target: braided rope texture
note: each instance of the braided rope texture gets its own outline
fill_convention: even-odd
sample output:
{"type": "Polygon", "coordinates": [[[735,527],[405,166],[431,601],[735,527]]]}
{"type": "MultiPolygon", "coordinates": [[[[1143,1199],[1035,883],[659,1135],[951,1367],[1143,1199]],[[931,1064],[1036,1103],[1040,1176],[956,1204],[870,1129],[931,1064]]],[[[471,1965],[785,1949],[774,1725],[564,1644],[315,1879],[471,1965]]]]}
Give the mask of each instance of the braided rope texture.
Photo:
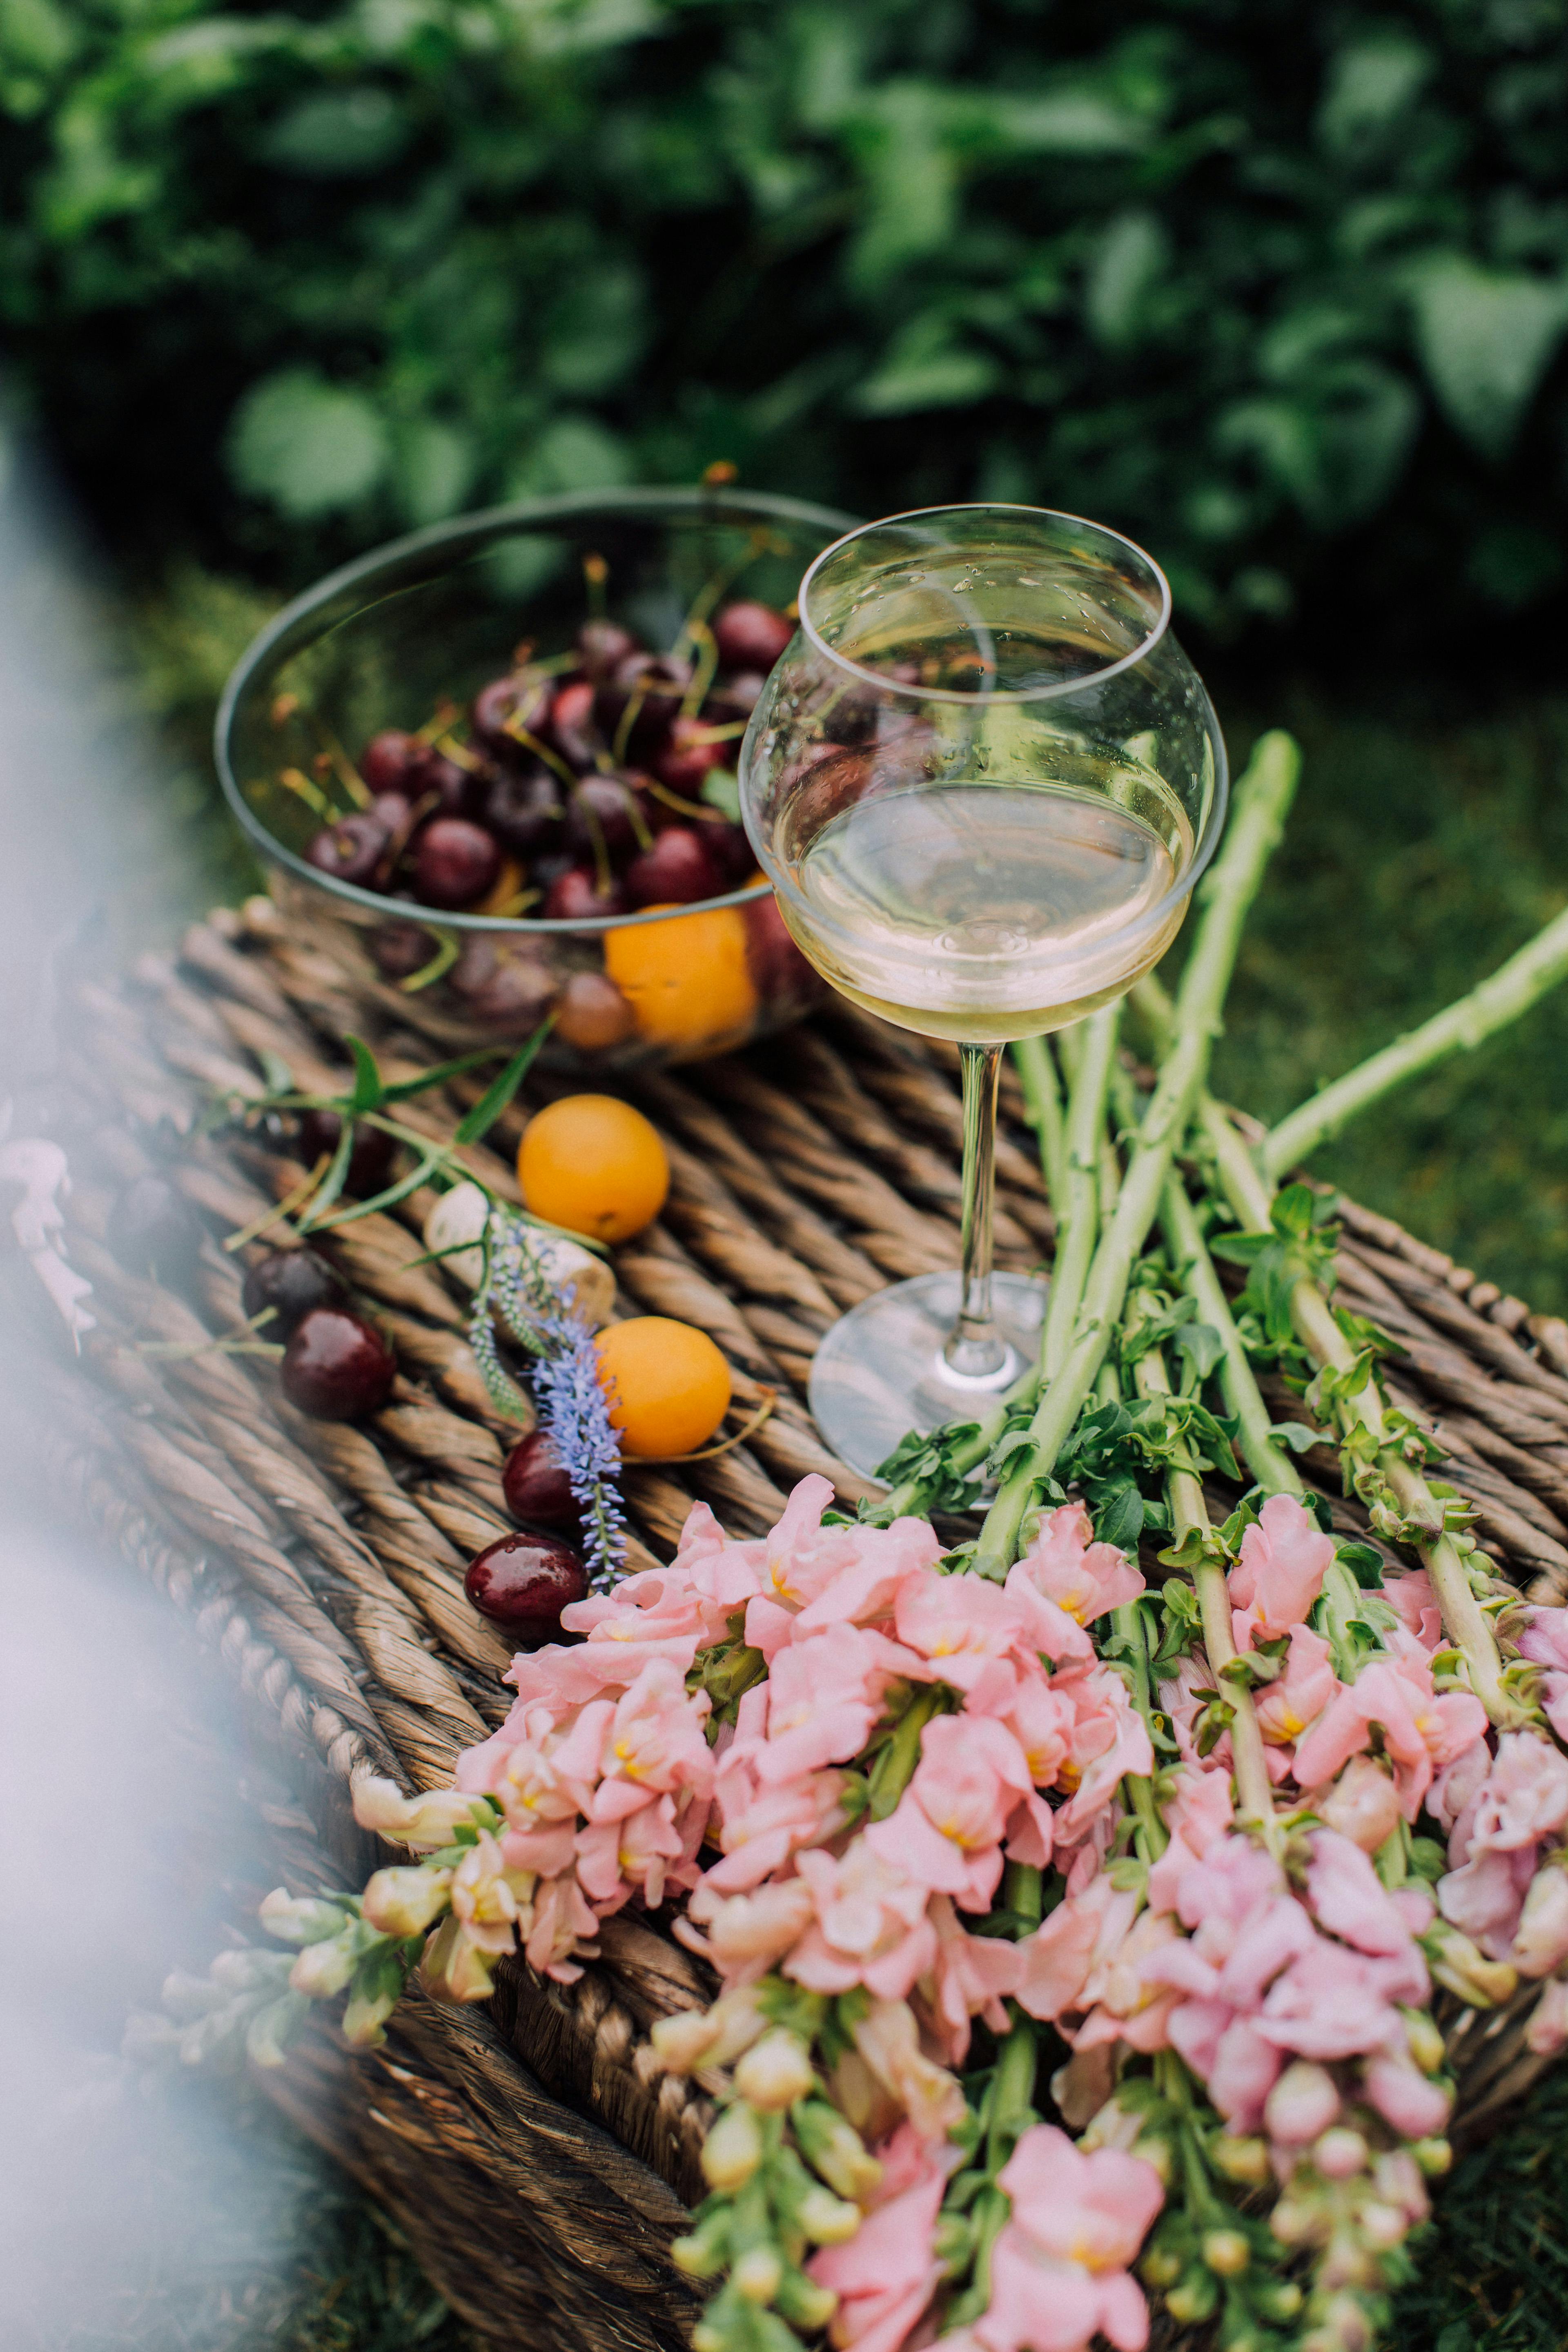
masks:
{"type": "MultiPolygon", "coordinates": [[[[256,1093],[264,1052],[309,1090],[342,1090],[341,1035],[365,1029],[389,1078],[414,1076],[431,1056],[389,1001],[377,1028],[321,939],[256,899],[195,925],[174,953],[144,955],[121,987],[84,986],[65,1077],[87,1123],[71,1151],[70,1258],[93,1284],[98,1328],[69,1360],[10,1262],[5,1279],[37,1334],[39,1431],[62,1493],[121,1548],[215,1652],[300,1803],[276,1830],[280,1874],[296,1893],[361,1882],[377,1853],[352,1822],[351,1782],[374,1770],[408,1789],[433,1786],[506,1714],[508,1646],[463,1598],[466,1560],[507,1526],[499,1470],[516,1427],[497,1420],[464,1337],[462,1296],[420,1255],[429,1192],[340,1231],[338,1265],[396,1342],[402,1371],[391,1402],[363,1425],[314,1423],[282,1401],[272,1362],[203,1344],[240,1328],[242,1262],[220,1238],[256,1224],[304,1178],[283,1135],[199,1132],[213,1091],[256,1093]],[[193,1296],[126,1274],[102,1241],[116,1190],[156,1169],[208,1223],[193,1296]]],[[[587,2352],[664,2352],[687,2341],[698,2303],[667,2256],[695,2198],[709,2103],[694,2086],[658,2072],[647,2036],[658,2015],[708,2000],[712,1983],[657,1916],[606,1921],[600,1960],[565,1989],[510,1960],[486,2009],[458,2010],[411,1994],[376,2053],[350,2055],[321,2020],[268,2090],[398,2218],[442,2294],[496,2343],[571,2343],[587,2352]]],[[[661,1218],[616,1255],[619,1312],[669,1314],[709,1331],[731,1363],[738,1419],[773,1389],[778,1404],[746,1443],[706,1462],[627,1470],[631,1567],[667,1559],[695,1496],[740,1535],[771,1526],[798,1476],[821,1471],[849,1507],[871,1489],[817,1438],[804,1397],[814,1349],[837,1315],[890,1281],[957,1263],[961,1123],[956,1055],[837,1006],[762,1049],[626,1083],[664,1139],[673,1179],[661,1218]]],[[[1396,1339],[1394,1401],[1437,1431],[1491,1557],[1538,1601],[1568,1598],[1568,1325],[1539,1316],[1384,1219],[1346,1202],[1338,1268],[1342,1297],[1396,1339]]],[[[1448,2021],[1464,2137],[1492,2125],[1540,2070],[1521,2039],[1531,1987],[1511,2011],[1448,2021]]],[[[1021,1270],[1049,1263],[1054,1234],[1020,1091],[1005,1073],[998,1153],[997,1262],[1021,1270]]],[[[499,1196],[515,1201],[514,1151],[529,1109],[574,1087],[544,1074],[468,1159],[499,1196]]],[[[483,1077],[417,1097],[402,1110],[409,1126],[448,1141],[483,1077]]],[[[1331,1496],[1336,1528],[1369,1537],[1326,1449],[1300,1465],[1331,1496]]]]}

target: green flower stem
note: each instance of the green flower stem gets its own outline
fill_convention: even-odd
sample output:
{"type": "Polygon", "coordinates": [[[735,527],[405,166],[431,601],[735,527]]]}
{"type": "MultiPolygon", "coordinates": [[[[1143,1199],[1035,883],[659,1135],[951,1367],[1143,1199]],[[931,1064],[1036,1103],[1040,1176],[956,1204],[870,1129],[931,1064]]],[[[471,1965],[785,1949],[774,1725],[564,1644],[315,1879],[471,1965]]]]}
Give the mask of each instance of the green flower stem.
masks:
{"type": "Polygon", "coordinates": [[[1038,1927],[1043,1914],[1044,1878],[1042,1870],[1036,1866],[1010,1861],[1006,1866],[1004,1884],[1004,1906],[1009,1911],[1028,1921],[1030,1927],[1038,1927]]]}
{"type": "Polygon", "coordinates": [[[1427,1071],[1457,1052],[1474,1050],[1498,1031],[1521,1016],[1568,975],[1568,912],[1567,908],[1472,991],[1322,1089],[1279,1121],[1261,1145],[1258,1157],[1265,1175],[1274,1181],[1342,1129],[1348,1122],[1411,1078],[1427,1071]]]}
{"type": "Polygon", "coordinates": [[[1016,1040],[1010,1050],[1024,1094],[1028,1121],[1035,1128],[1044,1179],[1053,1208],[1060,1217],[1066,1181],[1066,1131],[1059,1084],[1050,1049],[1044,1036],[1016,1040]]]}
{"type": "Polygon", "coordinates": [[[1100,1159],[1110,1074],[1115,1058],[1120,1003],[1102,1008],[1084,1024],[1083,1045],[1072,1083],[1068,1108],[1064,1188],[1058,1211],[1058,1231],[1048,1308],[1042,1341],[1042,1367],[1047,1381],[1058,1377],[1068,1354],[1099,1231],[1100,1202],[1100,1159]]]}
{"type": "MultiPolygon", "coordinates": [[[[1127,1603],[1112,1612],[1112,1625],[1133,1671],[1134,1702],[1147,1723],[1152,1723],[1155,1703],[1143,1612],[1136,1603],[1127,1603]]],[[[1152,1864],[1166,1849],[1170,1836],[1160,1814],[1151,1777],[1129,1774],[1122,1780],[1123,1796],[1139,1826],[1138,1844],[1144,1859],[1152,1864]]]]}
{"type": "Polygon", "coordinates": [[[1240,1447],[1257,1482],[1270,1494],[1284,1494],[1300,1499],[1307,1492],[1302,1480],[1273,1435],[1273,1426],[1183,1181],[1173,1172],[1162,1198],[1161,1221],[1174,1267],[1184,1288],[1196,1302],[1202,1320],[1218,1333],[1224,1349],[1217,1373],[1228,1413],[1239,1423],[1240,1447]]]}
{"type": "Polygon", "coordinates": [[[1239,783],[1225,848],[1200,889],[1205,910],[1180,985],[1172,1047],[1133,1144],[1116,1212],[1094,1257],[1069,1353],[1058,1377],[1048,1384],[1030,1424],[1029,1443],[1020,1448],[984,1524],[974,1558],[977,1569],[1000,1580],[1015,1558],[1019,1533],[1038,1478],[1051,1469],[1108,1350],[1134,1264],[1153,1221],[1173,1158],[1187,1129],[1205,1076],[1247,908],[1257,891],[1268,856],[1279,837],[1300,769],[1300,751],[1289,736],[1273,732],[1263,738],[1239,783]]]}
{"type": "Polygon", "coordinates": [[[991,2094],[991,2111],[986,2150],[987,2169],[994,2175],[1005,2166],[1019,2136],[1037,2119],[1033,2103],[1038,2055],[1037,2030],[1034,2021],[1015,2004],[1009,2004],[1010,2028],[1000,2047],[991,2094]]]}
{"type": "MultiPolygon", "coordinates": [[[[1194,1533],[1204,1549],[1192,1568],[1207,1659],[1217,1681],[1237,1655],[1226,1570],[1212,1544],[1212,1531],[1200,1478],[1192,1472],[1173,1467],[1166,1472],[1166,1493],[1172,1514],[1175,1548],[1194,1533]]],[[[1243,1813],[1255,1819],[1267,1843],[1277,1843],[1276,1817],[1262,1736],[1250,1690],[1243,1681],[1226,1678],[1220,1685],[1233,1710],[1231,1734],[1237,1786],[1243,1813]]],[[[1173,1393],[1161,1349],[1148,1349],[1133,1367],[1136,1383],[1143,1395],[1167,1397],[1173,1393]]]]}
{"type": "MultiPolygon", "coordinates": [[[[1390,1438],[1376,1380],[1369,1377],[1358,1391],[1335,1408],[1342,1436],[1359,1423],[1378,1444],[1378,1466],[1404,1517],[1430,1526],[1433,1534],[1416,1538],[1415,1547],[1429,1576],[1447,1633],[1466,1658],[1471,1687],[1498,1727],[1514,1727],[1529,1717],[1503,1685],[1503,1665],[1493,1628],[1472,1589],[1466,1561],[1443,1529],[1443,1502],[1390,1438]]],[[[1271,1192],[1237,1132],[1217,1105],[1205,1100],[1201,1116],[1228,1200],[1244,1224],[1258,1232],[1268,1229],[1271,1192]]],[[[1304,1276],[1291,1291],[1292,1319],[1303,1343],[1319,1364],[1343,1371],[1355,1358],[1318,1285],[1304,1276]]]]}

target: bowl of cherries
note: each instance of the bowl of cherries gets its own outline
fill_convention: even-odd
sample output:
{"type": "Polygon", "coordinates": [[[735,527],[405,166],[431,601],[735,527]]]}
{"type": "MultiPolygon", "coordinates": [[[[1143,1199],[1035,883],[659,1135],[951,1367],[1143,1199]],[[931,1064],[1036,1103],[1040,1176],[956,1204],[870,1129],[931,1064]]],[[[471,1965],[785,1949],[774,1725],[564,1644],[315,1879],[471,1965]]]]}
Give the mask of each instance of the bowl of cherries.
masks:
{"type": "Polygon", "coordinates": [[[453,1050],[530,1034],[548,1017],[547,1059],[577,1071],[660,1065],[731,1049],[797,1018],[819,995],[819,983],[791,941],[740,823],[736,764],[752,707],[795,633],[794,599],[804,569],[854,519],[790,500],[706,487],[533,499],[416,533],[336,572],[284,610],[249,648],[228,682],[217,718],[216,762],[228,802],[260,851],[289,933],[331,969],[322,976],[360,1008],[370,1034],[395,1021],[453,1050]]]}

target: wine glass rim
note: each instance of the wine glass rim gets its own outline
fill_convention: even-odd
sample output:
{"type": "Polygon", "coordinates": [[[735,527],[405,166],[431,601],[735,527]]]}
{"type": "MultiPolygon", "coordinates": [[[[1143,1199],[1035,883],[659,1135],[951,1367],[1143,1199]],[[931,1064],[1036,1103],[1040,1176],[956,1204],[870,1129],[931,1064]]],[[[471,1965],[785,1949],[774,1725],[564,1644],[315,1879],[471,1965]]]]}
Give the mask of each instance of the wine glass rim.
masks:
{"type": "Polygon", "coordinates": [[[1032,704],[1079,694],[1113,677],[1148,657],[1168,632],[1173,610],[1172,590],[1161,565],[1137,542],[1110,527],[1075,514],[1014,502],[973,500],[903,511],[860,524],[822,551],[805,572],[796,601],[801,631],[825,659],[889,695],[907,694],[922,701],[964,706],[1032,704]],[[1022,516],[1080,528],[1129,551],[1151,574],[1160,593],[1160,614],[1138,646],[1114,661],[1074,677],[1029,688],[973,690],[908,686],[830,647],[809,615],[809,593],[818,574],[829,562],[852,542],[897,525],[917,523],[933,517],[953,517],[968,513],[1022,516]]]}

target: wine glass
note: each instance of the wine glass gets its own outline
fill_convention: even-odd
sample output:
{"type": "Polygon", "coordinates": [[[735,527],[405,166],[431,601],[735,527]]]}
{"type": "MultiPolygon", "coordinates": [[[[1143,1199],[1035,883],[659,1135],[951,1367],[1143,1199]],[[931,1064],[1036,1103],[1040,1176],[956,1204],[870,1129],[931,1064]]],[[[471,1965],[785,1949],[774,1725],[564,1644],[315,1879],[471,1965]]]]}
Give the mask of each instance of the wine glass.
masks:
{"type": "Polygon", "coordinates": [[[801,583],[798,632],[770,677],[749,724],[740,764],[743,821],[794,940],[835,989],[885,1021],[961,1047],[964,1141],[961,1270],[894,1284],[853,1309],[826,1335],[813,1366],[810,1405],[823,1435],[855,1469],[872,1474],[906,1433],[963,1418],[1013,1382],[1037,1349],[1045,1286],[1025,1276],[992,1274],[993,1161],[999,1060],[1005,1042],[1057,1030],[1121,995],[1164,954],[1220,835],[1227,793],[1224,740],[1202,682],[1170,631],[1171,591],[1153,560],[1116,531],[1051,510],[976,504],[925,509],[862,526],[819,554],[801,583]]]}

